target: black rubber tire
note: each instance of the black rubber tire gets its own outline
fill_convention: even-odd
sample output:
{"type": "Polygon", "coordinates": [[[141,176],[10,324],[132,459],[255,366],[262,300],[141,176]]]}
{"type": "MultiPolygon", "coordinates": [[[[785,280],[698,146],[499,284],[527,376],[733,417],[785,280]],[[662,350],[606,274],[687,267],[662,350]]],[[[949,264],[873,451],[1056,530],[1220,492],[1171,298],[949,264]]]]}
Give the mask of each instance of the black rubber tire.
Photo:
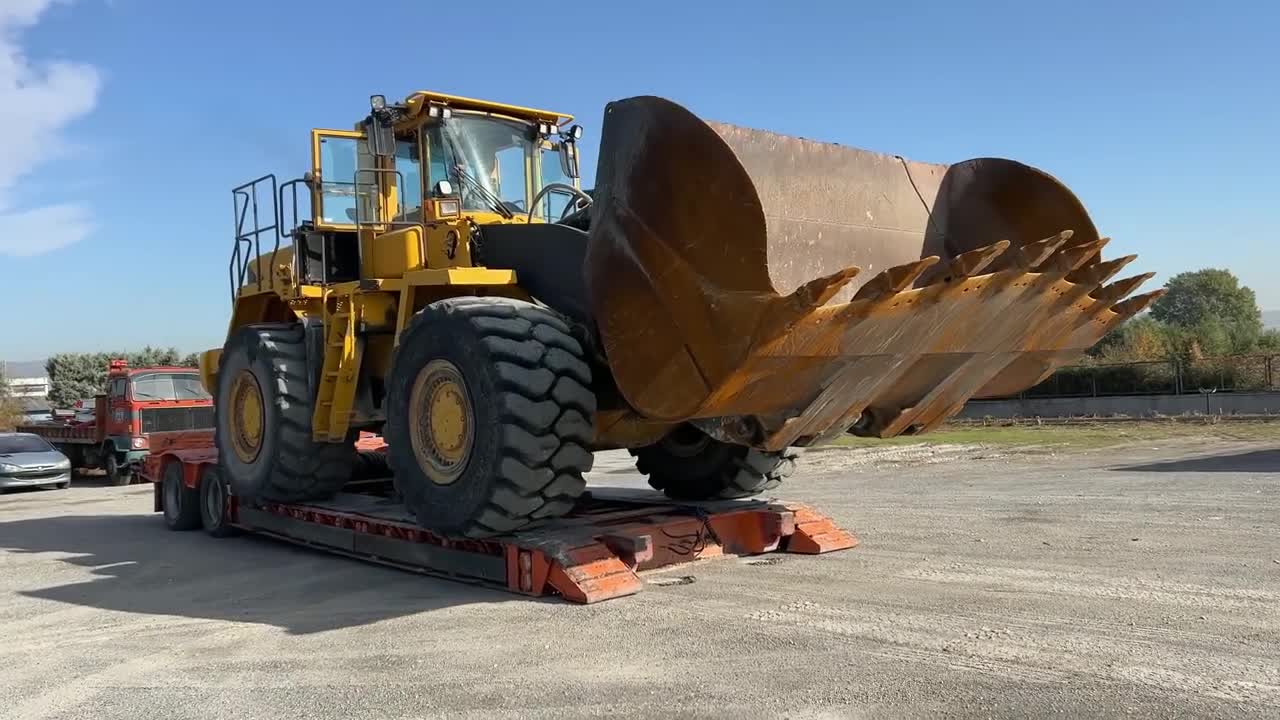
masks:
{"type": "Polygon", "coordinates": [[[103,465],[106,472],[106,476],[108,483],[112,486],[125,486],[130,485],[133,479],[133,474],[129,472],[127,467],[123,469],[119,465],[116,452],[112,449],[104,449],[103,453],[104,457],[103,465]]]}
{"type": "Polygon", "coordinates": [[[291,502],[325,499],[340,491],[350,478],[356,452],[353,443],[326,443],[313,441],[311,433],[314,400],[308,379],[313,370],[308,367],[303,328],[299,324],[247,326],[236,331],[227,340],[220,361],[215,408],[215,437],[220,467],[240,500],[264,499],[291,502]],[[232,446],[229,413],[221,412],[235,376],[246,367],[255,378],[262,394],[263,410],[263,435],[256,457],[248,464],[239,458],[232,446]]]}
{"type": "Polygon", "coordinates": [[[201,469],[199,496],[200,524],[208,535],[218,538],[228,537],[238,534],[238,529],[230,525],[226,506],[229,499],[228,489],[222,480],[217,466],[207,464],[201,469]]]}
{"type": "Polygon", "coordinates": [[[165,524],[170,530],[179,531],[195,530],[201,526],[200,507],[200,490],[187,487],[183,481],[183,465],[179,462],[168,462],[162,472],[162,506],[165,524]]]}
{"type": "Polygon", "coordinates": [[[630,451],[636,458],[637,471],[648,476],[649,485],[674,499],[691,500],[735,499],[754,496],[776,488],[794,471],[798,451],[792,448],[775,453],[715,440],[691,425],[683,425],[655,444],[630,451]]]}
{"type": "Polygon", "coordinates": [[[591,443],[596,400],[591,388],[591,371],[580,343],[571,336],[569,326],[555,312],[527,302],[499,297],[468,297],[440,300],[419,311],[401,335],[388,382],[386,435],[389,461],[398,490],[422,527],[445,536],[487,537],[512,532],[570,512],[586,486],[583,474],[592,468],[591,443]],[[471,400],[475,433],[468,459],[459,476],[450,484],[436,484],[419,466],[410,437],[409,415],[412,387],[421,369],[436,358],[450,361],[460,373],[471,400]]]}
{"type": "Polygon", "coordinates": [[[352,474],[352,480],[371,480],[388,479],[392,477],[386,448],[378,450],[362,450],[358,451],[352,474]]]}
{"type": "Polygon", "coordinates": [[[69,489],[71,482],[69,481],[65,481],[63,482],[57,483],[53,486],[56,489],[62,490],[69,489]]]}

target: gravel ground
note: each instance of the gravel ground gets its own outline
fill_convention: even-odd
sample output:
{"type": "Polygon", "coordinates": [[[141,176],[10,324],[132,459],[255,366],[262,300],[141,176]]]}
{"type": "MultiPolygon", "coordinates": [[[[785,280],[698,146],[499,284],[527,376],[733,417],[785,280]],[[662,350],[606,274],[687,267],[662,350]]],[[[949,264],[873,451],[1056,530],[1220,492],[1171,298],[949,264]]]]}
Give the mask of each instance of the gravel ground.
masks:
{"type": "MultiPolygon", "coordinates": [[[[708,561],[649,576],[650,585],[638,596],[586,607],[524,599],[476,587],[427,578],[249,536],[218,541],[197,533],[166,533],[144,486],[10,493],[0,499],[0,715],[7,718],[322,718],[688,716],[788,717],[935,716],[1255,716],[1276,713],[1280,698],[1280,442],[1271,444],[1157,444],[1069,455],[961,447],[812,452],[783,496],[817,505],[861,536],[860,548],[821,557],[783,556],[708,561]]],[[[603,457],[593,483],[635,485],[625,458],[603,457]]]]}

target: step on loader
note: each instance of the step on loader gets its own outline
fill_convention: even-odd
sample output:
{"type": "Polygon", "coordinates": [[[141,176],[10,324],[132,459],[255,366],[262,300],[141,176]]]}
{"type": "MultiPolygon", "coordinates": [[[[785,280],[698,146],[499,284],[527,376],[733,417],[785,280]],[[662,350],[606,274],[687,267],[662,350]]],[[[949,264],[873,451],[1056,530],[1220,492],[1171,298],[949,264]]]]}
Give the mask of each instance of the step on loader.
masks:
{"type": "Polygon", "coordinates": [[[216,399],[219,470],[242,500],[310,502],[336,494],[351,476],[357,432],[385,435],[397,490],[421,527],[444,536],[482,537],[514,532],[567,514],[581,495],[594,450],[628,447],[653,486],[677,499],[745,498],[775,488],[794,468],[796,450],[848,433],[883,438],[932,430],[970,398],[1014,394],[1075,359],[1118,323],[1144,309],[1159,293],[1128,297],[1149,274],[1108,283],[1133,257],[1103,260],[1105,244],[1079,200],[1051,175],[1011,160],[981,158],[944,166],[702,120],[668,99],[638,96],[606,106],[594,190],[580,188],[577,143],[583,131],[561,113],[422,91],[396,104],[374,96],[369,115],[350,130],[312,130],[312,169],[302,178],[281,183],[271,174],[234,189],[236,242],[229,266],[232,315],[226,344],[202,356],[202,376],[216,399]]]}

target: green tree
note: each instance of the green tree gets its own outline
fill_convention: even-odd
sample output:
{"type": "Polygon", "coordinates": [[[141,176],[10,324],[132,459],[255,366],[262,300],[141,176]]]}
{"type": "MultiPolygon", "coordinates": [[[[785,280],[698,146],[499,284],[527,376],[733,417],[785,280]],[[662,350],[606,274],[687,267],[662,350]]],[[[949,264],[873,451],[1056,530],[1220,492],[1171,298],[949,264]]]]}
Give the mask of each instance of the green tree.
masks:
{"type": "Polygon", "coordinates": [[[180,356],[175,348],[154,348],[146,345],[141,351],[106,353],[63,353],[52,356],[46,361],[46,371],[50,380],[49,400],[54,407],[68,407],[77,400],[91,398],[104,391],[110,361],[114,359],[125,359],[131,367],[168,366],[185,366],[196,367],[193,361],[194,355],[180,356]]]}
{"type": "Polygon", "coordinates": [[[12,430],[22,418],[21,408],[18,401],[13,396],[2,366],[0,366],[0,431],[12,430]]]}
{"type": "Polygon", "coordinates": [[[1241,284],[1236,276],[1226,269],[1206,268],[1198,271],[1181,273],[1172,277],[1166,285],[1167,293],[1152,305],[1150,313],[1152,318],[1173,327],[1191,331],[1210,345],[1215,353],[1230,353],[1249,352],[1255,347],[1263,328],[1260,310],[1253,290],[1241,284]]]}

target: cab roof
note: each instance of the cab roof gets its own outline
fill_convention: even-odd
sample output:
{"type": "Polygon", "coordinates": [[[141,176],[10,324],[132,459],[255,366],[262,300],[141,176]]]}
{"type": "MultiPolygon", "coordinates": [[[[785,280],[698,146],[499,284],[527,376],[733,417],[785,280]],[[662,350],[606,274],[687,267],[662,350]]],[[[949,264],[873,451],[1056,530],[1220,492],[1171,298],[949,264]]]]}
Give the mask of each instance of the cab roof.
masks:
{"type": "Polygon", "coordinates": [[[133,367],[123,368],[130,377],[141,374],[148,373],[199,373],[197,368],[173,366],[149,366],[147,367],[133,367]]]}
{"type": "Polygon", "coordinates": [[[410,116],[416,116],[422,112],[430,102],[443,104],[456,109],[499,113],[533,121],[541,121],[559,124],[573,120],[574,116],[554,111],[532,108],[429,91],[418,91],[406,98],[404,102],[410,116]]]}

